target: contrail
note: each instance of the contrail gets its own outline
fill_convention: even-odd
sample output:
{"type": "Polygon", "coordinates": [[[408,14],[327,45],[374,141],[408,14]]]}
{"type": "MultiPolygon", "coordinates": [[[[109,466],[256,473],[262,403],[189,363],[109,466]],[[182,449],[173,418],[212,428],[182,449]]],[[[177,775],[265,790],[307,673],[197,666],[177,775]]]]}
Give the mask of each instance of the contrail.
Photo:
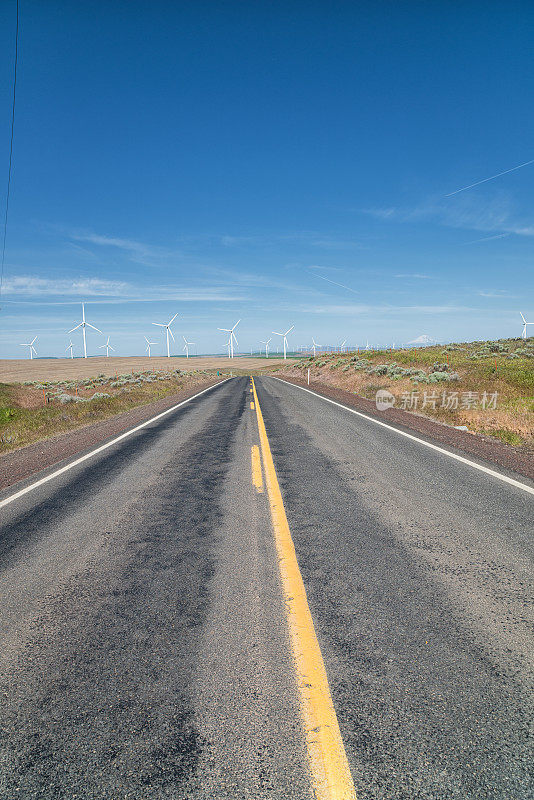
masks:
{"type": "Polygon", "coordinates": [[[504,171],[492,176],[456,190],[444,196],[449,197],[466,190],[474,187],[481,184],[492,180],[496,178],[534,163],[534,159],[504,171]]]}
{"type": "Polygon", "coordinates": [[[348,290],[354,293],[358,293],[357,291],[343,284],[339,283],[320,275],[314,273],[314,277],[320,278],[324,280],[340,287],[348,290]]]}
{"type": "Polygon", "coordinates": [[[511,235],[510,233],[501,233],[501,234],[485,237],[463,243],[464,245],[468,245],[481,242],[493,240],[502,238],[507,237],[511,235]]]}

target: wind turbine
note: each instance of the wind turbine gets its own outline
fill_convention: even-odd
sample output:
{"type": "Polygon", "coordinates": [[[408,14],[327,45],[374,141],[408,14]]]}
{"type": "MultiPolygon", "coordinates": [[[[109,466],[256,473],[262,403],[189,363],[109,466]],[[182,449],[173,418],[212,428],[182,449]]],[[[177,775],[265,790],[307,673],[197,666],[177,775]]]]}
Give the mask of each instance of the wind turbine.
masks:
{"type": "Polygon", "coordinates": [[[87,358],[86,337],[86,327],[89,327],[102,334],[102,331],[89,323],[85,319],[85,305],[82,301],[82,321],[76,326],[72,329],[67,332],[71,333],[81,327],[83,335],[84,358],[87,358]]]}
{"type": "Polygon", "coordinates": [[[284,359],[284,361],[287,357],[286,352],[287,354],[287,347],[288,343],[287,340],[287,336],[292,329],[293,331],[294,325],[292,325],[285,333],[273,332],[275,335],[279,335],[283,337],[284,359]]]}
{"type": "Polygon", "coordinates": [[[342,354],[343,350],[343,346],[344,347],[346,343],[346,339],[344,339],[340,346],[340,351],[342,354]]]}
{"type": "Polygon", "coordinates": [[[172,318],[167,324],[157,323],[153,322],[152,324],[160,327],[164,327],[166,330],[167,355],[170,358],[170,351],[169,334],[170,334],[174,343],[175,339],[170,327],[171,325],[178,315],[179,314],[175,314],[172,318]]]}
{"type": "Polygon", "coordinates": [[[234,332],[240,321],[239,319],[231,329],[224,329],[218,328],[219,331],[226,332],[230,334],[228,345],[229,345],[229,356],[232,360],[234,357],[234,340],[236,345],[238,345],[238,343],[234,332]]]}
{"type": "Polygon", "coordinates": [[[265,353],[266,353],[265,357],[268,358],[269,356],[269,344],[272,339],[272,337],[271,337],[266,341],[260,340],[265,346],[265,353]]]}
{"type": "Polygon", "coordinates": [[[30,360],[33,359],[33,354],[34,352],[36,356],[38,354],[37,353],[33,345],[38,337],[37,338],[37,334],[30,343],[21,343],[20,346],[25,346],[29,347],[29,356],[30,360]]]}
{"type": "Polygon", "coordinates": [[[321,347],[321,345],[315,342],[314,338],[312,336],[312,341],[313,355],[314,359],[316,355],[316,349],[317,347],[321,347]]]}
{"type": "Polygon", "coordinates": [[[183,336],[184,342],[185,343],[184,346],[183,350],[185,350],[186,354],[186,358],[189,358],[189,347],[190,345],[194,345],[196,344],[192,342],[188,342],[185,336],[183,336]]]}
{"type": "Polygon", "coordinates": [[[73,357],[73,345],[72,340],[71,340],[68,347],[66,348],[65,352],[69,351],[70,349],[70,356],[71,360],[73,357]]]}
{"type": "Polygon", "coordinates": [[[158,343],[149,341],[147,337],[145,335],[145,340],[147,343],[147,347],[145,351],[145,352],[148,351],[148,357],[152,356],[151,355],[151,345],[155,345],[158,343]]]}
{"type": "Polygon", "coordinates": [[[534,322],[527,322],[525,318],[521,312],[519,312],[524,324],[523,327],[522,337],[523,339],[527,339],[527,326],[532,324],[533,326],[534,322]]]}
{"type": "Polygon", "coordinates": [[[109,350],[111,350],[115,352],[113,347],[109,344],[110,337],[108,336],[106,344],[99,346],[99,350],[100,349],[106,348],[106,357],[109,357],[109,350]]]}

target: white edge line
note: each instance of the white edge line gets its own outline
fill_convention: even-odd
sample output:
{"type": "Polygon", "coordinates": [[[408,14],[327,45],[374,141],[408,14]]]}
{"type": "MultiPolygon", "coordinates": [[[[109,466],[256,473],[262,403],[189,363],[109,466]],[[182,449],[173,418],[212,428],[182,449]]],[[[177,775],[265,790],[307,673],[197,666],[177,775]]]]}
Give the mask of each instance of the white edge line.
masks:
{"type": "Polygon", "coordinates": [[[229,377],[201,391],[172,407],[149,419],[112,440],[100,446],[81,457],[48,475],[1,501],[0,502],[0,508],[5,506],[36,488],[46,483],[87,460],[154,422],[171,413],[192,400],[221,385],[229,379],[229,377]]]}
{"type": "Polygon", "coordinates": [[[376,419],[366,414],[350,408],[331,399],[306,388],[279,378],[275,379],[287,384],[293,386],[354,414],[364,418],[378,425],[386,428],[400,435],[417,442],[429,448],[444,454],[451,458],[466,464],[476,469],[492,476],[500,480],[523,490],[534,495],[534,488],[514,479],[508,477],[491,469],[472,461],[406,432],[398,429],[389,424],[376,419]]]}

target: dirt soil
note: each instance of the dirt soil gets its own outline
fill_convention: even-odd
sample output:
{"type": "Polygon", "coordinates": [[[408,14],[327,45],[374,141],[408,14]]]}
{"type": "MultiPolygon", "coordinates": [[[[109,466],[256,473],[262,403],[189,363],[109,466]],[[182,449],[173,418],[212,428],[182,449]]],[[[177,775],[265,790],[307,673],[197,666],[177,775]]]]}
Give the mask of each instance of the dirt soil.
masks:
{"type": "Polygon", "coordinates": [[[212,369],[227,372],[231,370],[252,371],[268,366],[278,366],[283,364],[283,359],[239,356],[232,360],[222,357],[202,356],[189,358],[152,356],[154,357],[98,357],[66,359],[26,359],[0,360],[0,383],[21,383],[25,381],[48,381],[91,378],[99,374],[110,376],[121,374],[154,370],[177,370],[188,371],[212,369]]]}
{"type": "Polygon", "coordinates": [[[209,386],[215,385],[220,381],[214,380],[206,381],[150,404],[138,407],[96,423],[89,424],[80,428],[45,439],[5,454],[0,459],[0,490],[4,489],[28,478],[40,471],[59,464],[63,461],[92,448],[157,414],[196,394],[209,386]]]}
{"type": "MultiPolygon", "coordinates": [[[[382,421],[391,423],[396,427],[418,432],[424,438],[462,451],[481,460],[488,461],[534,480],[534,450],[525,448],[517,448],[498,441],[491,437],[459,430],[416,413],[391,408],[381,412],[377,410],[375,402],[341,389],[311,380],[309,388],[316,392],[382,421]]],[[[283,380],[308,388],[306,381],[284,376],[283,380]]]]}

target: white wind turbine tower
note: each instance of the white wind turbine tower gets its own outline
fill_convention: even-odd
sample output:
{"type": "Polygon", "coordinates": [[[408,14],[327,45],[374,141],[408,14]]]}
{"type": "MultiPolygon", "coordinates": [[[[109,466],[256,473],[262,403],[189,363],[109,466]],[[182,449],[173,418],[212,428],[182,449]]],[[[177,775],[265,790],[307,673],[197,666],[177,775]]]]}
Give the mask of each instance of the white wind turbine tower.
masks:
{"type": "Polygon", "coordinates": [[[151,353],[151,346],[157,344],[157,342],[153,342],[149,341],[147,337],[145,335],[145,341],[147,342],[147,346],[145,350],[146,353],[148,350],[148,356],[150,359],[151,353]]]}
{"type": "Polygon", "coordinates": [[[283,337],[284,359],[284,361],[287,357],[286,352],[287,354],[287,345],[288,347],[287,335],[293,330],[294,326],[293,324],[285,333],[276,332],[272,331],[275,335],[279,335],[283,337]]]}
{"type": "Polygon", "coordinates": [[[521,312],[519,312],[524,324],[523,326],[522,337],[523,339],[527,339],[527,326],[532,324],[533,326],[534,322],[527,322],[525,318],[521,312]]]}
{"type": "Polygon", "coordinates": [[[70,351],[70,357],[72,360],[73,356],[73,344],[71,339],[69,345],[66,349],[65,352],[70,351]]]}
{"type": "Polygon", "coordinates": [[[189,358],[189,346],[194,345],[196,344],[192,342],[188,342],[185,336],[182,336],[183,339],[185,344],[183,350],[185,350],[186,354],[186,358],[189,358]]]}
{"type": "Polygon", "coordinates": [[[230,334],[228,343],[229,347],[229,356],[232,360],[234,357],[234,340],[236,345],[238,345],[238,343],[234,332],[240,321],[239,319],[231,329],[224,329],[218,328],[219,331],[226,332],[230,334]]]}
{"type": "Polygon", "coordinates": [[[167,355],[170,358],[170,352],[169,333],[172,338],[174,343],[175,339],[170,327],[178,315],[179,314],[175,314],[172,318],[167,324],[157,323],[153,322],[152,324],[160,327],[164,327],[166,330],[167,355]]]}
{"type": "Polygon", "coordinates": [[[111,350],[115,352],[114,348],[109,344],[110,337],[108,336],[106,344],[99,346],[99,350],[100,349],[106,348],[106,357],[109,357],[109,350],[111,350]]]}
{"type": "Polygon", "coordinates": [[[85,309],[83,301],[82,304],[82,321],[76,326],[72,329],[67,332],[71,333],[81,327],[83,335],[84,358],[87,358],[86,337],[86,327],[89,327],[102,334],[102,331],[89,323],[85,319],[85,309]]]}
{"type": "Polygon", "coordinates": [[[36,350],[33,345],[38,337],[37,334],[32,341],[28,343],[21,343],[20,346],[29,347],[29,356],[30,360],[33,359],[33,353],[37,354],[36,350]]]}
{"type": "Polygon", "coordinates": [[[269,338],[269,339],[265,341],[261,340],[260,339],[261,343],[265,345],[265,357],[268,358],[269,356],[269,344],[272,339],[272,337],[269,338]]]}
{"type": "Polygon", "coordinates": [[[316,355],[316,348],[323,346],[315,342],[314,338],[312,336],[312,341],[313,355],[314,359],[316,355]]]}

